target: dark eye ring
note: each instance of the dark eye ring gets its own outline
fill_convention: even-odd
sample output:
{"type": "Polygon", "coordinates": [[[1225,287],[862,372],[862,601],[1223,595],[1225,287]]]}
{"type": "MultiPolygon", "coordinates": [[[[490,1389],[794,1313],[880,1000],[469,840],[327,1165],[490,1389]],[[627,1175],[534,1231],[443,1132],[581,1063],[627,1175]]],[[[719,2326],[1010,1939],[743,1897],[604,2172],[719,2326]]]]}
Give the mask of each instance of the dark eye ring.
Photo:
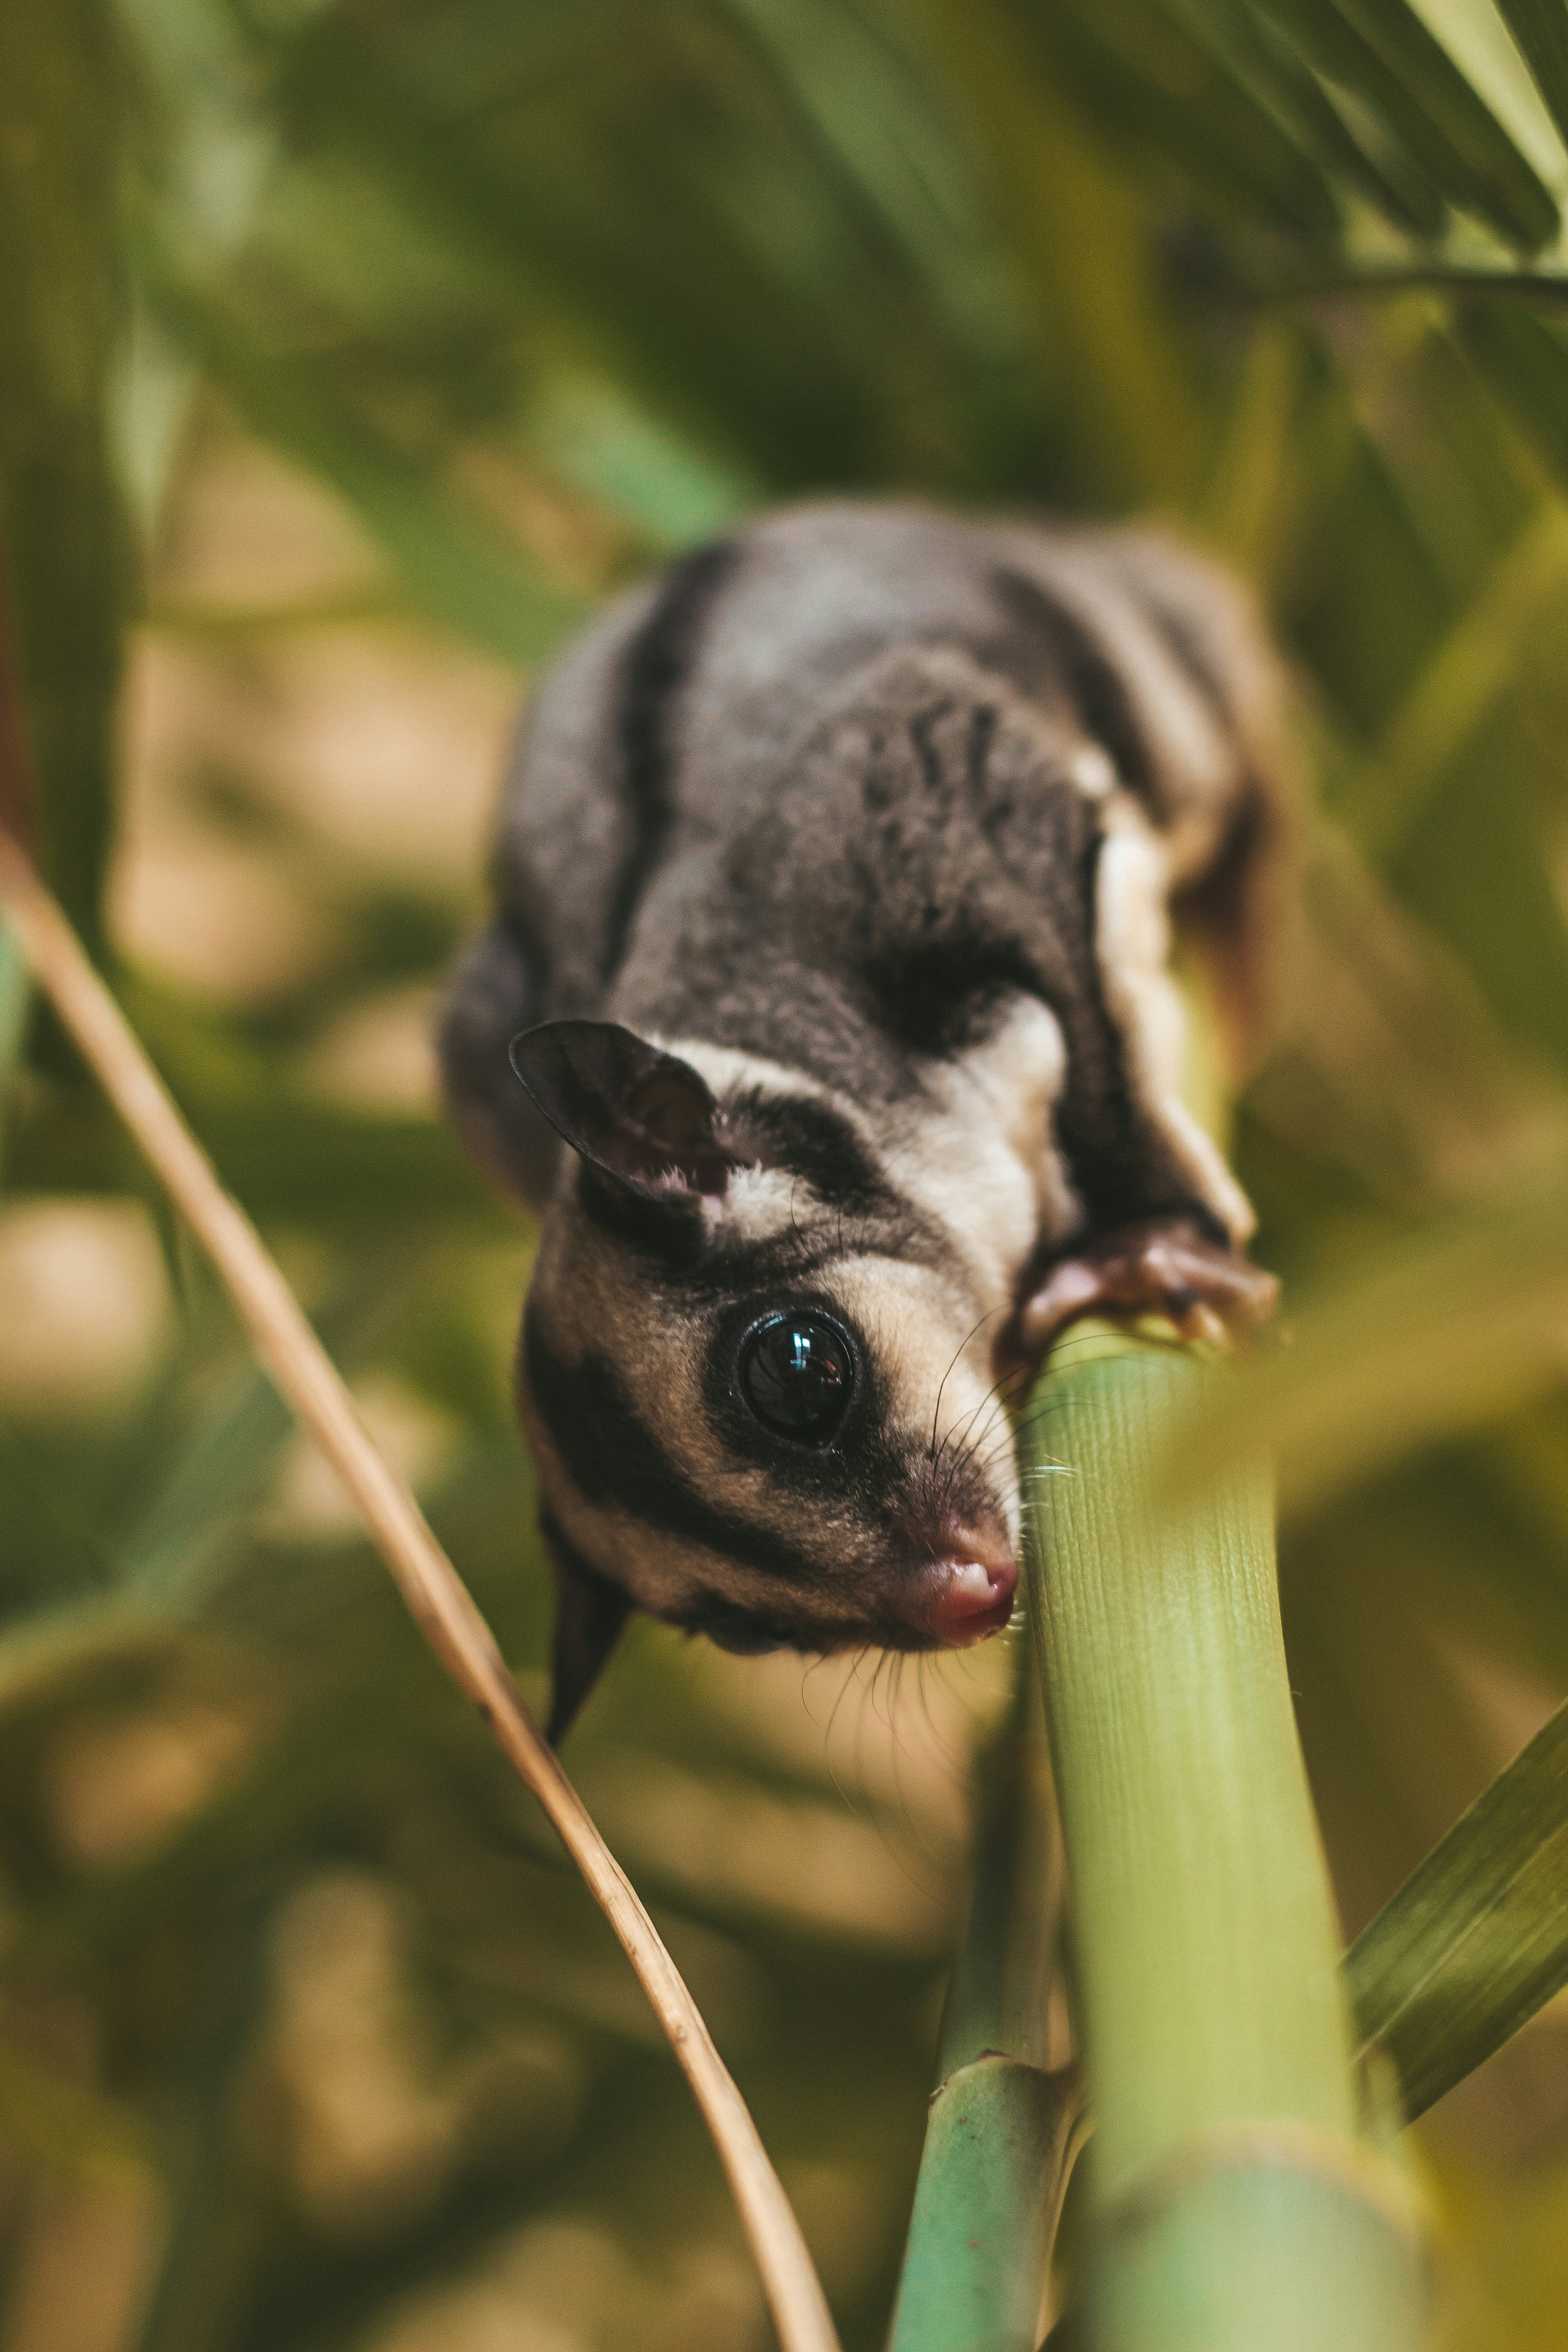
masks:
{"type": "Polygon", "coordinates": [[[774,1312],[753,1325],[742,1342],[738,1369],[740,1391],[753,1416],[772,1433],[811,1447],[828,1444],[841,1423],[854,1391],[857,1366],[854,1349],[847,1332],[818,1311],[774,1312]]]}

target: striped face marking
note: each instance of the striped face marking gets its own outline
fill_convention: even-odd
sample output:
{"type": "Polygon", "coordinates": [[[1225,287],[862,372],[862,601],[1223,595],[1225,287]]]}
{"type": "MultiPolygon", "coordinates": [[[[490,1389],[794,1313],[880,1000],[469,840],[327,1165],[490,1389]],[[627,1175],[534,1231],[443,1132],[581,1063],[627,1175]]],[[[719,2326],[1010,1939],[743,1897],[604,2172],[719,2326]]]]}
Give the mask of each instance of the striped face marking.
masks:
{"type": "MultiPolygon", "coordinates": [[[[945,1646],[1006,1621],[1018,1507],[1005,1405],[990,1372],[991,1344],[1013,1273],[996,1242],[947,1230],[937,1193],[877,1154],[854,1110],[754,1059],[685,1044],[680,1058],[712,1082],[717,1123],[739,1161],[722,1195],[671,1203],[603,1198],[603,1171],[592,1161],[572,1166],[542,1244],[524,1322],[519,1391],[550,1517],[578,1558],[646,1610],[737,1647],[945,1646]]],[[[1018,1168],[999,1207],[1023,1255],[1033,1237],[1038,1171],[1018,1168]]],[[[931,1123],[974,1122],[974,1103],[950,1104],[933,1086],[931,1123]]]]}
{"type": "MultiPolygon", "coordinates": [[[[525,1319],[519,1390],[551,1525],[588,1572],[651,1613],[736,1649],[939,1648],[1005,1622],[1015,1580],[1020,1507],[1005,1390],[993,1377],[993,1349],[1043,1238],[1064,1246],[1084,1227],[1084,1205],[1057,1134],[1069,1068],[1060,1025],[1037,997],[1002,995],[962,1051],[923,1058],[916,1088],[874,1120],[855,1102],[763,1058],[688,1039],[594,1043],[586,1066],[620,1098],[586,1108],[527,1038],[513,1056],[577,1150],[544,1232],[525,1319]]],[[[1100,923],[1121,950],[1104,982],[1141,1099],[1159,1105],[1169,1074],[1158,846],[1134,812],[1096,868],[1100,923]]]]}

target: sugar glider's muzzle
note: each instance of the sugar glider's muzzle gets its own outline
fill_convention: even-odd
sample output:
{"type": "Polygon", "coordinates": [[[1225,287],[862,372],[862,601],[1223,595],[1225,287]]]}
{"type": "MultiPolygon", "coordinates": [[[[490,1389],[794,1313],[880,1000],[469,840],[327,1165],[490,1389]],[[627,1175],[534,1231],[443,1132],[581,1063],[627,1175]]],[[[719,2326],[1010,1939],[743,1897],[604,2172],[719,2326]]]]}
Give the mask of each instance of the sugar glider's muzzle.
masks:
{"type": "Polygon", "coordinates": [[[939,1557],[918,1571],[910,1590],[907,1612],[912,1629],[926,1635],[933,1647],[968,1647],[1004,1629],[1011,1616],[1019,1575],[1010,1544],[1000,1524],[988,1519],[976,1524],[953,1523],[943,1530],[944,1539],[939,1557]]]}

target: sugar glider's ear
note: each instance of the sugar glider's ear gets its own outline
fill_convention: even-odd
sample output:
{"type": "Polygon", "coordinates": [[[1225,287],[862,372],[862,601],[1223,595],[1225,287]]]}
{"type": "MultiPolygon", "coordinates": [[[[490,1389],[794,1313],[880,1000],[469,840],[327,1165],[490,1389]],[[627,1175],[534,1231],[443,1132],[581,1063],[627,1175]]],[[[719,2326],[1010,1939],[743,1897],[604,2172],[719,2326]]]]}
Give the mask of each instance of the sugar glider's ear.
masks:
{"type": "Polygon", "coordinates": [[[557,1586],[557,1604],[552,1649],[552,1701],[545,1736],[552,1747],[560,1744],[606,1664],[633,1605],[628,1596],[593,1570],[567,1540],[552,1518],[544,1515],[540,1525],[553,1562],[557,1586]]]}
{"type": "Polygon", "coordinates": [[[509,1053],[515,1074],[546,1118],[583,1159],[624,1192],[648,1202],[687,1206],[722,1194],[739,1160],[721,1138],[719,1106],[696,1069],[615,1024],[564,1019],[538,1026],[512,1038],[509,1053]]]}

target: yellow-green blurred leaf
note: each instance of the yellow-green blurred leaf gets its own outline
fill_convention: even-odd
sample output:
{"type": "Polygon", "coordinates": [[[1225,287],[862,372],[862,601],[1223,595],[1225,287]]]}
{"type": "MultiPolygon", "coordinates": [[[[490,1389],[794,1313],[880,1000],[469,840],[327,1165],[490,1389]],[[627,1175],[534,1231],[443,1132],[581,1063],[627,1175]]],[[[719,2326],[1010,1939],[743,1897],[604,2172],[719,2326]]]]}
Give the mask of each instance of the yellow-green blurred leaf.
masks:
{"type": "Polygon", "coordinates": [[[1042,365],[1073,419],[1076,438],[1097,467],[1101,493],[1118,504],[1178,497],[1192,486],[1206,435],[1190,368],[1158,294],[1150,252],[1129,193],[1081,121],[1075,120],[1037,65],[1001,0],[975,0],[963,9],[935,13],[931,32],[934,56],[963,109],[976,156],[992,190],[999,225],[1011,247],[1035,326],[1042,365]]]}
{"type": "Polygon", "coordinates": [[[584,609],[576,594],[547,579],[508,546],[503,532],[415,457],[395,447],[366,416],[354,413],[334,392],[322,372],[283,352],[262,349],[222,300],[154,268],[151,284],[162,323],[208,369],[257,432],[330,483],[395,564],[408,599],[438,622],[504,659],[522,665],[549,650],[584,609]]]}
{"type": "Polygon", "coordinates": [[[1476,1801],[1359,1937],[1342,1965],[1364,2055],[1386,2054],[1397,2066],[1408,2117],[1418,2116],[1510,2038],[1568,1979],[1568,1707],[1563,1708],[1476,1801]]]}
{"type": "Polygon", "coordinates": [[[117,199],[129,73],[113,15],[95,0],[59,0],[58,6],[7,9],[0,25],[0,284],[6,289],[0,322],[0,549],[39,793],[40,852],[51,882],[91,944],[100,942],[100,899],[110,831],[114,713],[121,670],[120,630],[129,592],[128,546],[110,458],[107,404],[121,308],[123,266],[117,199]]]}
{"type": "Polygon", "coordinates": [[[1482,218],[1509,243],[1529,253],[1550,242],[1559,228],[1557,203],[1510,134],[1407,0],[1261,0],[1325,75],[1358,91],[1381,115],[1455,204],[1482,218]]]}
{"type": "Polygon", "coordinates": [[[1499,7],[1550,110],[1560,134],[1568,142],[1568,13],[1554,0],[1498,0],[1499,7]]]}
{"type": "Polygon", "coordinates": [[[1558,1185],[1449,1228],[1439,1228],[1391,1251],[1372,1270],[1291,1318],[1289,1346],[1275,1346],[1226,1400],[1225,1415],[1189,1433],[1179,1452],[1181,1483],[1202,1481],[1220,1465],[1267,1453],[1278,1455],[1282,1500],[1289,1508],[1303,1508],[1415,1446],[1482,1423],[1538,1391],[1560,1374],[1568,1343],[1568,1186],[1558,1185]]]}

